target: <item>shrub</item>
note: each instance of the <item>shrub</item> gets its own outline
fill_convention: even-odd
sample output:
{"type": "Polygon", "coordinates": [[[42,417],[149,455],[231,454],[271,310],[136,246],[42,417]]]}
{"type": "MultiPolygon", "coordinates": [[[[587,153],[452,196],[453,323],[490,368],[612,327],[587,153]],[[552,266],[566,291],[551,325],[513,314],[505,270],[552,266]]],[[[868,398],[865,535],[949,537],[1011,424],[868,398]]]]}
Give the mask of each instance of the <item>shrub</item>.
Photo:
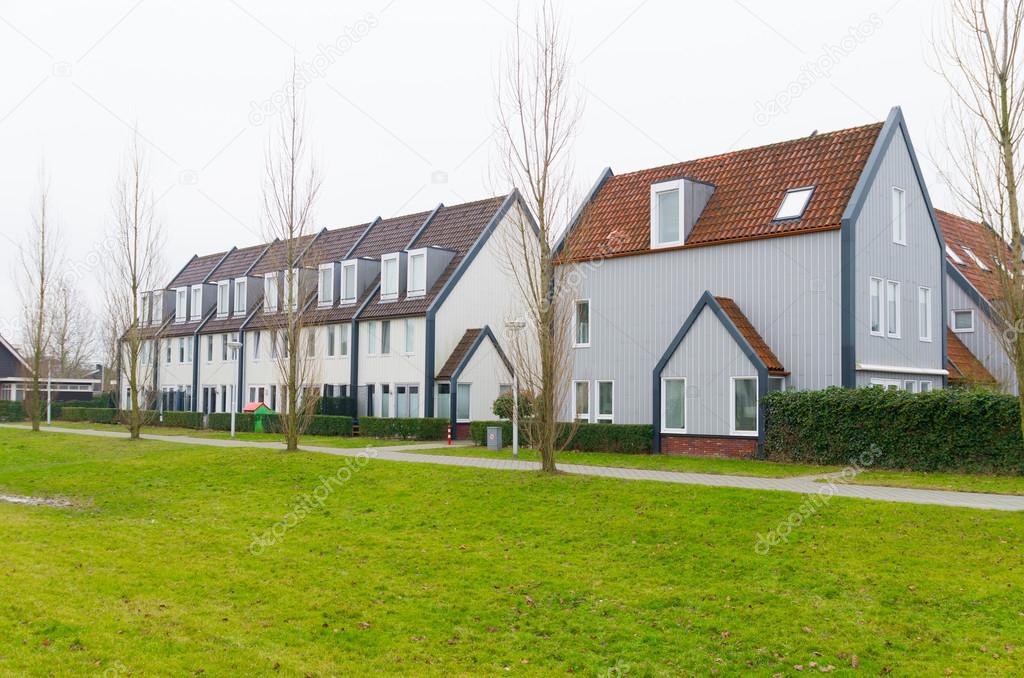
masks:
{"type": "Polygon", "coordinates": [[[764,400],[766,423],[765,454],[771,460],[833,465],[845,465],[855,461],[865,466],[862,455],[869,452],[871,467],[925,471],[1024,473],[1024,456],[1017,399],[1013,396],[981,390],[948,389],[919,394],[871,388],[850,390],[835,387],[820,391],[770,393],[764,400]]]}
{"type": "Polygon", "coordinates": [[[20,421],[25,419],[25,411],[21,401],[0,401],[0,421],[20,421]]]}
{"type": "MultiPolygon", "coordinates": [[[[226,431],[230,431],[231,413],[211,413],[207,415],[207,427],[213,430],[226,431]]],[[[235,418],[235,428],[236,432],[252,432],[254,429],[254,415],[246,413],[236,413],[235,418]]],[[[263,415],[265,433],[274,431],[269,425],[269,420],[277,415],[263,415]]]]}
{"type": "Polygon", "coordinates": [[[353,418],[346,416],[339,416],[317,415],[312,417],[309,425],[306,430],[306,434],[310,435],[329,436],[351,436],[353,428],[353,418]]]}
{"type": "Polygon", "coordinates": [[[443,418],[389,418],[363,417],[359,419],[360,434],[368,437],[414,439],[419,440],[440,440],[447,438],[447,427],[450,420],[443,418]]]}
{"type": "Polygon", "coordinates": [[[86,422],[112,424],[118,422],[118,410],[111,408],[86,408],[76,407],[74,408],[64,408],[61,414],[63,419],[67,421],[86,422]]]}
{"type": "MultiPolygon", "coordinates": [[[[511,420],[515,405],[513,395],[500,395],[493,403],[492,410],[495,415],[501,419],[511,420]]],[[[519,414],[520,420],[533,416],[533,404],[532,397],[526,393],[520,392],[519,397],[519,414]]]]}
{"type": "Polygon", "coordinates": [[[163,419],[162,426],[196,429],[202,429],[203,413],[187,411],[168,411],[163,413],[163,419]]]}
{"type": "Polygon", "coordinates": [[[596,424],[584,424],[577,425],[574,433],[570,424],[564,425],[561,447],[568,450],[612,452],[635,454],[650,453],[653,434],[652,425],[596,424]],[[566,440],[571,432],[571,438],[566,440]]]}
{"type": "Polygon", "coordinates": [[[104,393],[89,399],[66,401],[61,402],[63,407],[75,407],[96,408],[107,409],[115,407],[113,396],[111,393],[104,393]]]}

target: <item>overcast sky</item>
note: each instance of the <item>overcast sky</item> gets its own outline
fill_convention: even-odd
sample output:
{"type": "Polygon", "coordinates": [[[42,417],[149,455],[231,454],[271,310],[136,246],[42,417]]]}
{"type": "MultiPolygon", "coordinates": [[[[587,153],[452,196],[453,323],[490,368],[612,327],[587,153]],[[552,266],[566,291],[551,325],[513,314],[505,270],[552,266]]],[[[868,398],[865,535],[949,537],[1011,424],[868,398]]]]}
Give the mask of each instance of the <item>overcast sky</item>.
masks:
{"type": "MultiPolygon", "coordinates": [[[[336,227],[483,197],[496,191],[488,170],[493,162],[493,85],[497,60],[510,34],[516,4],[497,0],[448,1],[290,2],[215,0],[106,0],[92,3],[0,0],[0,261],[6,277],[0,297],[0,334],[15,335],[17,248],[27,230],[43,158],[51,179],[51,196],[70,258],[81,266],[109,224],[112,187],[133,124],[137,123],[147,143],[159,216],[167,230],[166,269],[171,275],[191,256],[259,242],[259,200],[263,159],[275,96],[287,81],[293,53],[304,70],[311,134],[325,174],[316,226],[336,227]]],[[[883,120],[893,105],[902,106],[936,206],[952,206],[931,160],[942,155],[940,127],[950,96],[929,65],[931,29],[939,3],[923,0],[836,3],[798,2],[627,0],[618,3],[566,0],[558,4],[571,36],[570,50],[586,108],[574,155],[580,189],[588,188],[605,165],[622,172],[883,120]]],[[[82,291],[82,303],[99,305],[94,285],[82,291]]]]}

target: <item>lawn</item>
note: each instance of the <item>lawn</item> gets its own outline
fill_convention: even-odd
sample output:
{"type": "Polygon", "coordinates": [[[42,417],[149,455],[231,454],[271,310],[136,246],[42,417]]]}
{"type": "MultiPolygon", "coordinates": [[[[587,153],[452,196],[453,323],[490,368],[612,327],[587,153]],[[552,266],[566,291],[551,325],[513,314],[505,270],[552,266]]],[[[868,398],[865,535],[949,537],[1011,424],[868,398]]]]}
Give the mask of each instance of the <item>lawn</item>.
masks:
{"type": "Polygon", "coordinates": [[[925,473],[902,471],[876,470],[862,472],[848,482],[858,484],[913,488],[1020,495],[1024,495],[1024,477],[1018,476],[984,475],[972,475],[952,473],[925,473]]]}
{"type": "Polygon", "coordinates": [[[833,498],[766,555],[755,552],[756,537],[774,528],[807,501],[801,495],[399,463],[257,449],[219,448],[0,429],[0,493],[71,498],[75,509],[0,504],[0,675],[532,675],[669,676],[682,675],[804,675],[833,666],[835,675],[1020,675],[1024,670],[1024,559],[1024,520],[1017,514],[833,498]]]}

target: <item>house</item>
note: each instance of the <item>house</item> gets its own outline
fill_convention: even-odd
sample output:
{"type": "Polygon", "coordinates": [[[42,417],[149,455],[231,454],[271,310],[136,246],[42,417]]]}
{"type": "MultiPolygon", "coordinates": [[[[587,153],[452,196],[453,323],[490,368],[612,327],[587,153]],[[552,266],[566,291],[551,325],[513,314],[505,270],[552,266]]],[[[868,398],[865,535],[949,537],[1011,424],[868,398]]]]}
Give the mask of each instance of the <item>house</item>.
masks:
{"type": "Polygon", "coordinates": [[[306,339],[302,348],[309,387],[324,396],[353,398],[357,416],[449,418],[457,435],[468,436],[468,422],[492,417],[492,401],[512,386],[512,365],[501,340],[506,321],[523,317],[518,290],[508,267],[508,241],[520,223],[533,221],[520,195],[515,190],[507,195],[434,209],[310,234],[293,242],[279,241],[191,259],[166,288],[149,294],[143,324],[151,329],[159,355],[154,366],[157,407],[208,412],[240,411],[247,402],[263,402],[276,411],[285,406],[283,377],[278,358],[289,349],[282,340],[286,303],[293,303],[302,315],[306,339]],[[299,262],[292,276],[287,275],[288,262],[299,262]],[[295,290],[285,290],[286,280],[294,281],[295,290]],[[155,318],[151,309],[162,308],[155,318]]]}
{"type": "Polygon", "coordinates": [[[946,282],[949,313],[947,324],[949,382],[956,384],[994,386],[1016,394],[1018,386],[1014,367],[998,334],[1004,325],[996,309],[1002,291],[998,270],[1000,258],[1008,260],[1010,248],[989,226],[940,210],[935,211],[945,239],[946,265],[946,282]]]}
{"type": "MultiPolygon", "coordinates": [[[[103,368],[98,366],[84,377],[71,377],[62,373],[56,360],[44,359],[41,370],[42,388],[45,396],[47,388],[53,401],[59,402],[91,399],[101,393],[103,382],[103,368]]],[[[0,401],[23,401],[27,390],[31,389],[32,366],[16,347],[0,335],[0,401]]]]}
{"type": "Polygon", "coordinates": [[[872,386],[920,391],[943,387],[947,381],[945,247],[902,112],[895,107],[884,122],[618,175],[605,169],[558,245],[561,275],[572,282],[573,381],[565,417],[593,423],[654,424],[654,450],[751,456],[758,452],[765,433],[761,400],[771,390],[872,386]]]}

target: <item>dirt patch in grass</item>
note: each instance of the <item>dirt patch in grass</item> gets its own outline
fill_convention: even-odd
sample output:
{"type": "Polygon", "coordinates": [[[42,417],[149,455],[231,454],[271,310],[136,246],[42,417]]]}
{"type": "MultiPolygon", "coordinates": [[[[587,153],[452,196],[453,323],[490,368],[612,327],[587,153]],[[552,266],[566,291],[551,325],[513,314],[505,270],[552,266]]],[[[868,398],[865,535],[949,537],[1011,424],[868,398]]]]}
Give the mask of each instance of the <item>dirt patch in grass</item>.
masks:
{"type": "Polygon", "coordinates": [[[65,508],[73,506],[72,502],[68,500],[59,498],[51,498],[35,497],[18,495],[0,494],[0,502],[7,503],[34,506],[48,506],[60,508],[65,508]]]}

